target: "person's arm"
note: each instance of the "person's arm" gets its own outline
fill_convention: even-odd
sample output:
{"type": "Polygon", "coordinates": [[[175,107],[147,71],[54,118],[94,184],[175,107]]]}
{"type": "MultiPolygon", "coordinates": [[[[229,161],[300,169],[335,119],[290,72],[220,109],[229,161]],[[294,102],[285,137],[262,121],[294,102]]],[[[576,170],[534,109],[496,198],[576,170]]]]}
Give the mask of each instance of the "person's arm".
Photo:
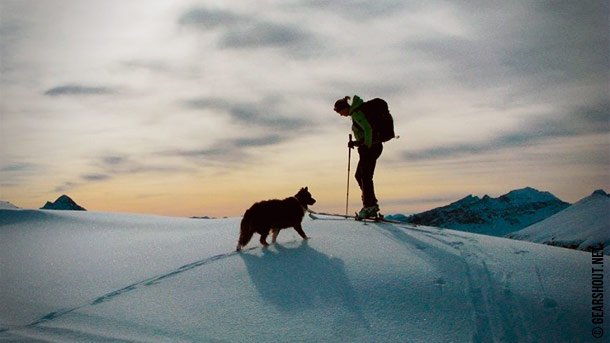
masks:
{"type": "Polygon", "coordinates": [[[363,112],[358,110],[352,113],[352,117],[353,121],[357,123],[362,129],[364,133],[364,143],[368,148],[372,148],[373,139],[373,135],[372,128],[370,124],[366,118],[363,112]]]}

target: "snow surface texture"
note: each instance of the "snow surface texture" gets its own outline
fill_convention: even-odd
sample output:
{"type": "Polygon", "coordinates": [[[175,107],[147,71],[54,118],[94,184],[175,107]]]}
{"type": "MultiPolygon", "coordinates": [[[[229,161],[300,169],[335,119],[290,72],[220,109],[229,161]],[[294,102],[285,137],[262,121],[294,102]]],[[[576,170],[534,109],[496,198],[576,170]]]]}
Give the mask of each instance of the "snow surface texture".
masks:
{"type": "Polygon", "coordinates": [[[407,222],[423,225],[427,225],[496,236],[503,236],[509,233],[520,230],[547,218],[556,213],[570,206],[548,192],[542,192],[530,187],[514,190],[497,198],[492,198],[486,195],[482,198],[470,195],[449,205],[414,215],[408,218],[407,222]]]}
{"type": "Polygon", "coordinates": [[[604,247],[604,254],[610,255],[610,196],[602,190],[598,190],[588,197],[583,199],[566,209],[542,221],[508,236],[512,238],[582,250],[599,249],[600,245],[604,247]]]}
{"type": "Polygon", "coordinates": [[[91,341],[127,340],[131,341],[330,342],[574,342],[591,341],[591,254],[527,242],[441,229],[382,223],[365,223],[333,218],[303,221],[304,230],[312,238],[304,242],[292,229],[282,230],[276,244],[262,249],[255,237],[241,254],[232,251],[238,236],[239,218],[204,220],[104,213],[31,210],[0,210],[0,340],[91,341]]]}

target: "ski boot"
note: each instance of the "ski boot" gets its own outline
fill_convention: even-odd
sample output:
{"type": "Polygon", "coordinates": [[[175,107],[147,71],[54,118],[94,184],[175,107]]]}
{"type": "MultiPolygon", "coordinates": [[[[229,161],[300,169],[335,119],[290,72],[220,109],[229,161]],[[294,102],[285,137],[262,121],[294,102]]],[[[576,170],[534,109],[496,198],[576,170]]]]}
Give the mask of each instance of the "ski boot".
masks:
{"type": "Polygon", "coordinates": [[[380,217],[379,210],[380,210],[378,205],[372,205],[374,206],[364,207],[362,208],[359,213],[356,214],[356,220],[360,221],[364,219],[376,219],[380,217]]]}

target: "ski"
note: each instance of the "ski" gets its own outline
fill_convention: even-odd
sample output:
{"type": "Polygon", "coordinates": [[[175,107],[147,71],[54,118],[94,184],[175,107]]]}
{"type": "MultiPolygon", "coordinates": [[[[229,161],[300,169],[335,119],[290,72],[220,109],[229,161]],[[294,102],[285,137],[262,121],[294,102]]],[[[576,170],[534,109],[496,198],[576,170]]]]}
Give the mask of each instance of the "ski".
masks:
{"type": "Polygon", "coordinates": [[[382,214],[378,213],[374,216],[368,217],[361,217],[360,218],[359,213],[355,212],[355,217],[353,218],[357,221],[373,221],[375,222],[384,221],[385,218],[384,217],[382,214]]]}
{"type": "Polygon", "coordinates": [[[356,221],[367,222],[382,222],[395,224],[399,224],[406,225],[410,223],[408,223],[399,221],[385,218],[383,214],[378,214],[377,216],[373,217],[359,218],[357,213],[356,213],[354,218],[356,221]]]}
{"type": "Polygon", "coordinates": [[[308,210],[310,218],[314,220],[330,220],[332,219],[322,218],[320,216],[336,217],[337,220],[344,219],[352,219],[356,221],[365,222],[383,222],[387,223],[407,225],[409,223],[388,219],[387,219],[381,214],[377,214],[379,215],[375,217],[363,218],[359,218],[356,212],[354,216],[332,213],[317,212],[310,210],[308,210]]]}
{"type": "Polygon", "coordinates": [[[344,215],[332,213],[316,212],[309,209],[308,210],[309,214],[308,214],[311,219],[318,220],[331,220],[328,218],[321,218],[320,216],[334,217],[338,218],[335,220],[346,219],[356,219],[352,216],[344,215]]]}

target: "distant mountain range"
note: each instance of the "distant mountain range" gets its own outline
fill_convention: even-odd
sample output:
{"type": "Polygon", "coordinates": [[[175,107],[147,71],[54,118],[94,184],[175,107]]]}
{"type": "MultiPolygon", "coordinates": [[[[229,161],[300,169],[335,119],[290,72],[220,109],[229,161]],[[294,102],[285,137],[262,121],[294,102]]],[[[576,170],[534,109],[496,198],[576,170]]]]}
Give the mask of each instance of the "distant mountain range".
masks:
{"type": "Polygon", "coordinates": [[[20,208],[11,203],[7,201],[0,201],[0,209],[18,209],[20,208]]]}
{"type": "Polygon", "coordinates": [[[407,217],[405,221],[414,224],[439,227],[490,235],[495,236],[502,236],[520,230],[545,219],[569,207],[571,205],[559,199],[551,193],[537,190],[530,187],[514,190],[497,198],[486,195],[481,198],[471,195],[448,205],[407,217]]]}
{"type": "Polygon", "coordinates": [[[79,205],[67,195],[61,195],[55,202],[51,202],[47,201],[45,205],[40,209],[49,210],[67,210],[82,211],[86,211],[86,209],[79,205]]]}
{"type": "Polygon", "coordinates": [[[602,190],[597,190],[592,194],[560,212],[542,221],[506,236],[510,238],[581,250],[589,251],[604,248],[604,254],[610,254],[610,196],[602,190]]]}

